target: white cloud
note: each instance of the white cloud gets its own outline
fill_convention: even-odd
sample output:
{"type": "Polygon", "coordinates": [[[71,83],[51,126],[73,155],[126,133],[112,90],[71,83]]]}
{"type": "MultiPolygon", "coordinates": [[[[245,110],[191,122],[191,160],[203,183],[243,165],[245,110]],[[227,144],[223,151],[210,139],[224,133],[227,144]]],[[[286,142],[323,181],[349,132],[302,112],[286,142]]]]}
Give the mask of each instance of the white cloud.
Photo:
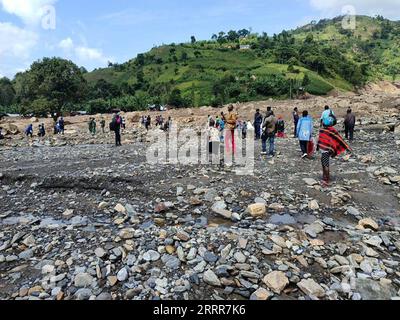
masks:
{"type": "Polygon", "coordinates": [[[356,10],[356,14],[364,14],[368,15],[373,16],[380,14],[387,18],[396,19],[400,19],[400,1],[398,0],[332,0],[309,0],[311,7],[322,12],[323,15],[331,16],[334,15],[341,15],[344,7],[349,5],[353,6],[356,10]]]}
{"type": "Polygon", "coordinates": [[[50,5],[54,5],[57,0],[0,0],[3,10],[8,13],[15,15],[22,19],[26,24],[34,24],[38,23],[45,13],[44,7],[50,5]]]}
{"type": "Polygon", "coordinates": [[[35,47],[38,41],[39,37],[35,32],[19,28],[10,23],[0,23],[0,56],[11,56],[24,59],[29,58],[31,50],[35,47]]]}
{"type": "Polygon", "coordinates": [[[100,63],[104,64],[112,60],[111,58],[104,56],[101,50],[95,48],[91,48],[85,45],[81,45],[77,46],[72,39],[69,37],[59,42],[58,47],[64,50],[67,55],[71,57],[71,54],[74,54],[79,61],[84,63],[91,62],[100,63]]]}
{"type": "Polygon", "coordinates": [[[73,40],[71,38],[67,38],[61,41],[60,42],[58,46],[62,49],[66,50],[70,50],[73,49],[74,45],[73,40]]]}
{"type": "Polygon", "coordinates": [[[75,53],[80,60],[83,61],[95,61],[103,63],[107,63],[109,59],[105,57],[101,51],[101,50],[96,49],[83,46],[80,46],[75,48],[75,53]]]}

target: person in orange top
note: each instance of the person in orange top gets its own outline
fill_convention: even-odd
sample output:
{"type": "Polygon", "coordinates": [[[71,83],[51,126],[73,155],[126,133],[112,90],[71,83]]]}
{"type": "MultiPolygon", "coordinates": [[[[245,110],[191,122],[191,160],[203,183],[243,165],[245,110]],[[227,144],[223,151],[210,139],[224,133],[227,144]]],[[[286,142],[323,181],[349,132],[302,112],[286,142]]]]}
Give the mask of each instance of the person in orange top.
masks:
{"type": "MultiPolygon", "coordinates": [[[[226,117],[226,121],[225,130],[226,128],[225,141],[226,153],[229,157],[230,160],[231,158],[231,154],[235,155],[236,151],[235,134],[235,130],[237,126],[238,115],[234,111],[234,106],[230,105],[228,109],[228,114],[226,117]]],[[[230,164],[230,161],[227,163],[230,164]]]]}

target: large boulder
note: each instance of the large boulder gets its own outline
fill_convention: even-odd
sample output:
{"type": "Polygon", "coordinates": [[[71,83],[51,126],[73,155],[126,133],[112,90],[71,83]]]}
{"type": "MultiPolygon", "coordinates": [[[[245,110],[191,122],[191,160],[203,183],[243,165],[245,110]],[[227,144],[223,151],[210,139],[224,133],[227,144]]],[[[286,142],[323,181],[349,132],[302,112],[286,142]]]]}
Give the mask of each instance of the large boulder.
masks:
{"type": "Polygon", "coordinates": [[[19,127],[15,125],[10,123],[8,123],[3,125],[2,126],[3,130],[4,130],[3,134],[6,135],[16,135],[20,133],[19,127]]]}

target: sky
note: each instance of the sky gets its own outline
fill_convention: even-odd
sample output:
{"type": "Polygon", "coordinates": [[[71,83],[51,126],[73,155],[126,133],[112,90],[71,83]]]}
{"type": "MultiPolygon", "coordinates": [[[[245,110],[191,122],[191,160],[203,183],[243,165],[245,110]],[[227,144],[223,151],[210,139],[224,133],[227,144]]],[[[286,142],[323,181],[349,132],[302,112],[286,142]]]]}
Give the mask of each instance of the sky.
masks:
{"type": "Polygon", "coordinates": [[[17,73],[28,69],[32,62],[42,58],[55,56],[68,59],[89,70],[106,66],[108,61],[123,63],[150,49],[156,45],[185,42],[193,35],[200,40],[210,39],[213,34],[222,31],[250,29],[254,32],[266,32],[270,35],[301,26],[315,20],[334,17],[349,11],[348,5],[353,6],[356,14],[366,14],[372,16],[380,14],[393,20],[400,20],[400,0],[227,0],[40,0],[0,0],[0,77],[6,76],[11,78],[17,73]]]}

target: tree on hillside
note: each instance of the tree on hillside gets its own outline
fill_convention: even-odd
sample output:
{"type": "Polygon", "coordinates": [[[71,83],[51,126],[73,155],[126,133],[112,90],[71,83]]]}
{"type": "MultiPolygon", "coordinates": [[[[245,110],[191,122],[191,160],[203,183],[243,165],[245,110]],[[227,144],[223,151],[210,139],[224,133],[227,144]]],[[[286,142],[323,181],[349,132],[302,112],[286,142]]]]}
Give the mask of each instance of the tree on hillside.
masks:
{"type": "Polygon", "coordinates": [[[85,98],[87,84],[80,69],[76,65],[70,61],[58,58],[45,58],[32,64],[29,70],[24,73],[17,76],[16,79],[17,84],[16,86],[17,96],[21,103],[25,104],[29,108],[29,104],[38,100],[40,100],[32,105],[42,108],[45,105],[48,111],[54,115],[59,115],[64,105],[71,103],[76,103],[85,98]],[[44,104],[44,98],[48,102],[44,104]]]}
{"type": "Polygon", "coordinates": [[[191,43],[194,44],[196,43],[196,40],[195,36],[191,36],[191,43]]]}
{"type": "Polygon", "coordinates": [[[138,54],[137,58],[136,59],[136,64],[139,66],[143,66],[145,63],[145,56],[142,54],[138,54]]]}
{"type": "Polygon", "coordinates": [[[12,82],[7,78],[0,78],[0,106],[9,106],[13,103],[15,96],[15,90],[14,90],[12,82]]]}
{"type": "Polygon", "coordinates": [[[250,35],[250,31],[246,29],[242,29],[237,32],[239,36],[240,37],[244,38],[250,35]]]}
{"type": "Polygon", "coordinates": [[[392,63],[394,64],[389,65],[387,69],[388,74],[392,77],[393,82],[395,82],[397,75],[399,75],[400,73],[400,66],[398,64],[392,63]]]}
{"type": "Polygon", "coordinates": [[[235,41],[239,40],[239,36],[237,32],[233,30],[232,30],[230,31],[229,31],[227,35],[227,39],[231,42],[237,42],[235,41]]]}
{"type": "Polygon", "coordinates": [[[304,76],[302,83],[302,87],[306,89],[310,84],[311,82],[309,77],[307,73],[304,76]]]}
{"type": "Polygon", "coordinates": [[[98,80],[93,89],[95,93],[93,93],[95,98],[101,98],[106,100],[116,96],[120,95],[120,91],[118,87],[115,85],[102,79],[98,80]]]}
{"type": "Polygon", "coordinates": [[[168,98],[167,104],[168,102],[168,104],[179,108],[179,107],[183,107],[185,104],[184,100],[182,97],[181,92],[179,89],[175,88],[171,93],[168,98]]]}

